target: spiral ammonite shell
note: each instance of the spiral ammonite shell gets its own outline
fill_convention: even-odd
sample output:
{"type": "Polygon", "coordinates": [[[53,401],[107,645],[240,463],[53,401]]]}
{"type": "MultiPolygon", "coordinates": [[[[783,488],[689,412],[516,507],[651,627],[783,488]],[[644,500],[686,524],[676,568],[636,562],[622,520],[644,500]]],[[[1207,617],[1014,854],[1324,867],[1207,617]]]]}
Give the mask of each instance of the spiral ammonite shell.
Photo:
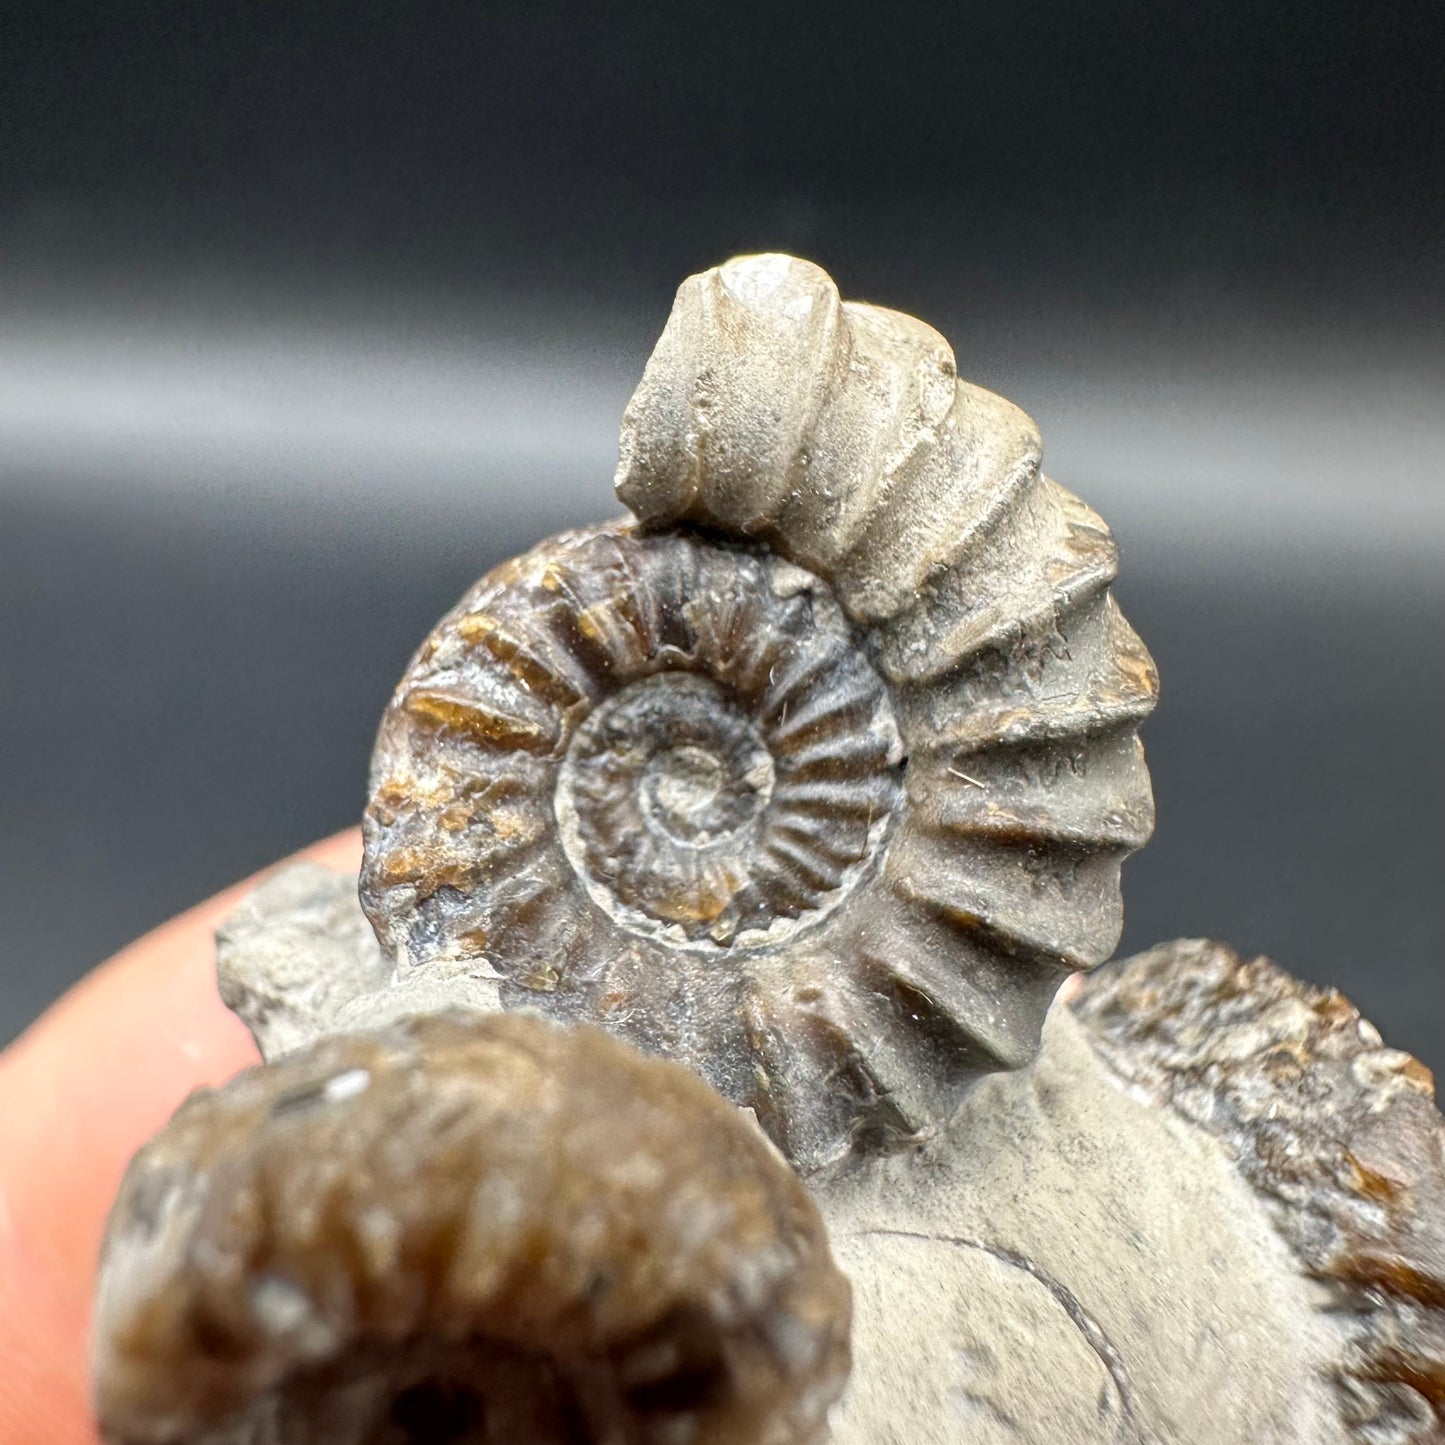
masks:
{"type": "Polygon", "coordinates": [[[367,817],[362,900],[399,972],[500,973],[505,1004],[600,1023],[638,1045],[682,1059],[757,1117],[802,1170],[927,1136],[979,1072],[1026,1063],[1063,972],[1107,958],[1119,937],[1119,863],[1151,833],[1153,804],[1136,728],[1157,698],[1154,665],[1108,594],[1117,559],[1105,526],[1041,472],[1037,432],[1016,407],[957,379],[950,349],[932,329],[891,311],[841,302],[830,278],[806,261],[745,257],[687,281],[625,418],[617,490],[636,520],[559,536],[489,574],[442,621],[413,660],[382,721],[367,817]]]}

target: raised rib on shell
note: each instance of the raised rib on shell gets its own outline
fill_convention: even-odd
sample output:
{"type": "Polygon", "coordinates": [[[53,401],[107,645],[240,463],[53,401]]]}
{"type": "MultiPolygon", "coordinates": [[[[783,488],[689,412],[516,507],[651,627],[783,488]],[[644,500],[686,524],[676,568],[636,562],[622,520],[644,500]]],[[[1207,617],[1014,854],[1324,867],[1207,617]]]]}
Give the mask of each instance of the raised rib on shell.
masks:
{"type": "Polygon", "coordinates": [[[399,972],[498,970],[504,1003],[601,1023],[644,1047],[683,1059],[758,1118],[804,1170],[929,1134],[979,1071],[1026,1063],[1062,972],[1107,958],[1120,934],[1119,864],[1152,830],[1150,785],[1135,730],[1157,697],[1153,663],[1107,593],[1116,558],[1106,527],[1040,471],[1039,436],[1019,409],[958,379],[947,343],[913,318],[840,300],[830,278],[809,263],[769,255],[739,259],[687,281],[624,419],[617,491],[637,520],[555,538],[485,577],[435,630],[409,668],[384,718],[373,766],[362,899],[399,972]]]}

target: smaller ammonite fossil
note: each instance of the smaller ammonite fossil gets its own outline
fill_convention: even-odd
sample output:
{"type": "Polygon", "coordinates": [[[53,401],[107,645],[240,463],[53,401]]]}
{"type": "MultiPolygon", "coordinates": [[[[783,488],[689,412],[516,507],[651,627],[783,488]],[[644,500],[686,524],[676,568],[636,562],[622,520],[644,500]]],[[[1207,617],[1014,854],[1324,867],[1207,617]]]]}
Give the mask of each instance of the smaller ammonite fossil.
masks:
{"type": "Polygon", "coordinates": [[[95,1327],[95,1390],[102,1433],[117,1445],[578,1445],[800,1445],[822,1439],[827,1411],[847,1378],[849,1287],[832,1262],[816,1205],[756,1127],[682,1067],[643,1056],[601,1033],[519,1016],[430,1015],[368,1035],[334,1037],[191,1098],[131,1165],[107,1228],[95,1327]]]}
{"type": "Polygon", "coordinates": [[[1119,864],[1152,830],[1152,798],[1136,728],[1157,697],[1153,663],[1108,594],[1117,559],[1107,529],[1083,504],[1041,474],[1038,432],[1012,404],[959,380],[948,344],[920,321],[842,300],[821,269],[785,256],[744,257],[686,282],[624,420],[617,490],[634,519],[554,538],[487,575],[436,628],[411,663],[384,717],[373,761],[361,897],[402,986],[498,987],[503,1005],[598,1023],[643,1048],[684,1061],[756,1117],[804,1172],[928,1138],[979,1074],[1028,1062],[1049,1002],[1066,972],[1105,959],[1119,938],[1119,864]]]}

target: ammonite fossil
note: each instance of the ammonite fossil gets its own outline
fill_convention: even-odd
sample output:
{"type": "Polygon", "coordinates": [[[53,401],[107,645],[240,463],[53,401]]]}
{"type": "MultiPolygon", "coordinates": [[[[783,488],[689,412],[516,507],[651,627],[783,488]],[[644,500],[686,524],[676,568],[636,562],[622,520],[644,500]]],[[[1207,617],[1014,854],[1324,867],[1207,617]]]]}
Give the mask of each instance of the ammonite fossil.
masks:
{"type": "Polygon", "coordinates": [[[131,1164],[108,1226],[95,1332],[97,1413],[106,1439],[125,1445],[577,1445],[805,1445],[823,1438],[827,1411],[847,1378],[849,1289],[831,1259],[816,1205],[756,1127],[683,1068],[641,1055],[594,1029],[565,1030],[534,1017],[450,1015],[417,1018],[369,1035],[338,1036],[193,1097],[131,1164]]]}
{"type": "Polygon", "coordinates": [[[923,323],[881,308],[844,302],[821,269],[785,256],[743,257],[686,282],[624,421],[617,490],[633,519],[555,538],[486,576],[435,629],[410,665],[381,724],[367,812],[363,901],[400,981],[497,979],[503,1005],[600,1023],[631,1042],[687,1063],[757,1118],[804,1171],[927,1138],[979,1073],[1026,1063],[1063,974],[1107,958],[1120,934],[1119,864],[1152,830],[1152,798],[1136,727],[1156,701],[1156,671],[1107,592],[1117,561],[1108,530],[1083,504],[1041,474],[1038,433],[1018,408],[957,378],[949,346],[923,323]]]}

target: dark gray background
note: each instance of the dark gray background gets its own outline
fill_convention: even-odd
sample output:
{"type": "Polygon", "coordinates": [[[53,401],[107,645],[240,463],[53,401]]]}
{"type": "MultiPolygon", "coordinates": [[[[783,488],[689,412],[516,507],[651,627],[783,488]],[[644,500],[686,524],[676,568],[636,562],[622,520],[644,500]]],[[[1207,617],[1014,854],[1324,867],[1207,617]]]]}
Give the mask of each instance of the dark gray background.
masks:
{"type": "Polygon", "coordinates": [[[0,25],[0,1043],[111,949],[236,877],[358,816],[374,719],[413,645],[477,573],[557,526],[608,515],[617,420],[682,276],[742,249],[791,248],[827,265],[846,293],[922,314],[953,340],[963,373],[1020,401],[1042,425],[1051,472],[1105,513],[1123,545],[1122,602],[1161,664],[1164,702],[1146,731],[1160,809],[1157,839],[1126,871],[1127,947],[1208,932],[1346,990],[1397,1044],[1445,1064],[1440,867],[1445,407],[1442,31],[1437,5],[1211,3],[657,6],[208,4],[193,6],[7,4],[0,25]]]}

